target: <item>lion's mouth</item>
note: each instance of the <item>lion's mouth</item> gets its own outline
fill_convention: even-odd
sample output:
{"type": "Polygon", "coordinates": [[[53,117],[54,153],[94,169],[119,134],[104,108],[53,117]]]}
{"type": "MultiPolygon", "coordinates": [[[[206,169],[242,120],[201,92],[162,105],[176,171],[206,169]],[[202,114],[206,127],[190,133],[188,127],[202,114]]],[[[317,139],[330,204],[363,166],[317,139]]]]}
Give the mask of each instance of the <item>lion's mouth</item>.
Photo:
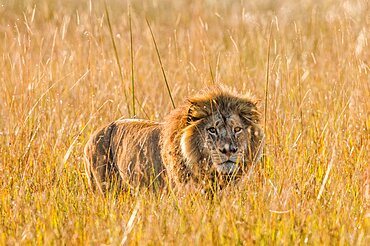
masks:
{"type": "Polygon", "coordinates": [[[217,172],[223,175],[230,175],[238,173],[239,167],[235,162],[230,161],[226,161],[216,166],[216,168],[217,172]]]}

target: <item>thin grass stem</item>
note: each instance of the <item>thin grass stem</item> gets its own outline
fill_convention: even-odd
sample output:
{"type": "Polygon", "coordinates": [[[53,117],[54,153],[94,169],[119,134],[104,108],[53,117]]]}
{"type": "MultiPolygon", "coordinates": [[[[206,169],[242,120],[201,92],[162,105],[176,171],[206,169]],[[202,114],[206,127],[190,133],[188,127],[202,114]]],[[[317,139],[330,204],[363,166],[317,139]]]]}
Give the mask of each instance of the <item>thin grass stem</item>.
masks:
{"type": "Polygon", "coordinates": [[[110,19],[109,11],[108,10],[106,0],[104,3],[107,20],[110,33],[110,35],[114,51],[115,55],[116,63],[118,67],[119,72],[121,81],[123,87],[123,91],[126,103],[127,103],[127,107],[129,115],[131,116],[130,110],[130,106],[128,102],[128,98],[126,90],[123,76],[123,72],[122,70],[120,61],[117,48],[115,41],[111,24],[110,19]]]}
{"type": "MultiPolygon", "coordinates": [[[[265,94],[264,117],[264,124],[265,134],[265,138],[267,138],[267,133],[266,129],[267,125],[267,117],[268,99],[268,94],[269,82],[270,76],[269,78],[270,70],[270,56],[272,32],[272,29],[273,21],[271,21],[270,26],[268,44],[267,58],[266,71],[266,77],[265,90],[265,94]]],[[[264,147],[263,154],[263,165],[265,168],[266,164],[266,159],[265,157],[266,147],[264,147]]]]}
{"type": "Polygon", "coordinates": [[[176,108],[171,92],[168,82],[163,65],[161,59],[161,58],[157,45],[152,29],[149,22],[147,18],[146,17],[146,22],[148,26],[152,37],[153,43],[154,43],[157,55],[161,68],[162,72],[165,82],[168,92],[172,105],[174,109],[176,108]]]}
{"type": "Polygon", "coordinates": [[[132,104],[133,113],[134,117],[136,115],[135,104],[135,85],[134,72],[134,68],[133,49],[133,40],[132,29],[132,25],[131,10],[129,5],[128,12],[129,23],[130,37],[130,49],[131,67],[131,80],[132,104]]]}

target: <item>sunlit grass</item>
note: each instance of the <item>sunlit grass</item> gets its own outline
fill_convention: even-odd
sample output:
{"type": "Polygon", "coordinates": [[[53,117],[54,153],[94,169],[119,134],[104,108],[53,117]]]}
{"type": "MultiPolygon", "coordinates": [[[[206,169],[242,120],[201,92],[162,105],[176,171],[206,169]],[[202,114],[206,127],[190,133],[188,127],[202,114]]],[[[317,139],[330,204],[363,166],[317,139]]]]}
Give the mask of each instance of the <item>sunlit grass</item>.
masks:
{"type": "Polygon", "coordinates": [[[368,245],[370,241],[369,181],[370,137],[370,50],[369,43],[370,9],[366,1],[235,1],[134,1],[130,3],[112,0],[106,2],[110,20],[109,26],[103,1],[5,1],[0,6],[0,244],[119,244],[123,242],[135,244],[281,244],[323,244],[368,245]],[[104,198],[91,193],[88,189],[82,159],[83,147],[92,131],[101,125],[118,118],[132,116],[135,104],[137,117],[159,121],[188,96],[213,83],[223,83],[242,91],[252,90],[261,100],[261,111],[266,107],[266,148],[263,167],[258,167],[236,187],[225,190],[222,196],[208,199],[197,193],[178,195],[141,191],[134,195],[125,194],[104,198]],[[156,43],[155,47],[146,19],[150,21],[156,43]]]}

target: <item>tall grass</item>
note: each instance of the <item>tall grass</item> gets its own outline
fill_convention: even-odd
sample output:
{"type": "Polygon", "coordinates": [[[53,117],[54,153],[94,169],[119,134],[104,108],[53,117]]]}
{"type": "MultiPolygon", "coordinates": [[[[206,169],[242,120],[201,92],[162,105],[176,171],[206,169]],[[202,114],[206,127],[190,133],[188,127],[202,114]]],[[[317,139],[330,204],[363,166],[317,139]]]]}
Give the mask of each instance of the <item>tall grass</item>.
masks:
{"type": "Polygon", "coordinates": [[[113,0],[107,2],[107,12],[103,1],[16,1],[3,2],[0,9],[0,244],[181,244],[323,244],[368,245],[370,241],[369,181],[370,117],[369,42],[370,10],[367,1],[297,1],[289,0],[267,1],[131,1],[129,19],[129,3],[113,0]],[[118,118],[131,116],[136,102],[136,117],[160,121],[172,108],[207,85],[222,82],[242,92],[252,90],[261,100],[261,110],[265,110],[266,147],[263,167],[258,167],[238,185],[224,191],[222,196],[210,200],[194,192],[179,196],[171,194],[155,194],[143,190],[135,194],[104,198],[89,192],[83,166],[83,147],[92,131],[101,125],[118,118]],[[154,31],[156,44],[146,22],[147,17],[154,31]],[[164,67],[167,84],[163,83],[164,67]],[[166,91],[172,92],[173,103],[166,91]],[[129,97],[130,83],[133,102],[129,97]]]}

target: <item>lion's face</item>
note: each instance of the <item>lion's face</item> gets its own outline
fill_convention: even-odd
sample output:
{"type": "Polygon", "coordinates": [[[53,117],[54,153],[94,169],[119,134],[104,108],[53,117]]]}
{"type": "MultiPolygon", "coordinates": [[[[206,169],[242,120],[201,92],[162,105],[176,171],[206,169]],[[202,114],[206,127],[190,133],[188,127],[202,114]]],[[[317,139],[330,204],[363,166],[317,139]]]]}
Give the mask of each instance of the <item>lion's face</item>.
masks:
{"type": "Polygon", "coordinates": [[[210,158],[208,158],[212,168],[221,174],[229,175],[228,174],[236,173],[244,162],[246,152],[247,154],[248,139],[247,132],[243,123],[238,115],[234,114],[224,117],[219,113],[214,113],[206,122],[204,129],[203,128],[205,139],[204,151],[208,154],[210,158]]]}
{"type": "Polygon", "coordinates": [[[189,110],[188,125],[182,132],[181,145],[182,154],[184,155],[188,166],[194,173],[192,174],[212,175],[216,173],[222,176],[238,176],[245,172],[251,163],[258,161],[261,152],[263,135],[262,131],[258,125],[259,114],[254,104],[233,98],[222,98],[222,101],[215,100],[206,102],[193,102],[189,110]]]}

